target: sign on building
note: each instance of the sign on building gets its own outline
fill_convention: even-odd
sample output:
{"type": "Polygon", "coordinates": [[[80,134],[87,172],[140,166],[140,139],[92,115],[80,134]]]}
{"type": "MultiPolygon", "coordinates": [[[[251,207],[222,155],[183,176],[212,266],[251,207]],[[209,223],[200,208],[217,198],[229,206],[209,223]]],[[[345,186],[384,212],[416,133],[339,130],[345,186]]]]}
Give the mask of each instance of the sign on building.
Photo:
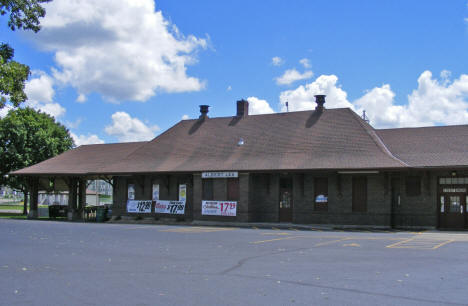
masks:
{"type": "Polygon", "coordinates": [[[236,216],[237,202],[235,201],[202,201],[202,215],[226,216],[236,216]]]}
{"type": "Polygon", "coordinates": [[[234,172],[236,171],[232,172],[202,172],[202,178],[237,178],[238,176],[238,172],[234,172]]]}
{"type": "Polygon", "coordinates": [[[187,193],[187,186],[184,184],[180,184],[179,187],[179,201],[184,201],[184,202],[186,201],[187,193]]]}
{"type": "Polygon", "coordinates": [[[127,212],[132,213],[151,213],[152,201],[150,200],[128,200],[127,203],[127,212]]]}
{"type": "Polygon", "coordinates": [[[185,212],[185,201],[175,201],[161,200],[157,200],[155,203],[155,213],[174,214],[178,214],[178,215],[186,213],[185,212]]]}
{"type": "Polygon", "coordinates": [[[159,184],[153,184],[152,187],[152,197],[153,201],[159,200],[159,184]]]}
{"type": "Polygon", "coordinates": [[[135,198],[135,188],[134,184],[128,184],[128,191],[127,198],[130,200],[134,200],[135,198]]]}

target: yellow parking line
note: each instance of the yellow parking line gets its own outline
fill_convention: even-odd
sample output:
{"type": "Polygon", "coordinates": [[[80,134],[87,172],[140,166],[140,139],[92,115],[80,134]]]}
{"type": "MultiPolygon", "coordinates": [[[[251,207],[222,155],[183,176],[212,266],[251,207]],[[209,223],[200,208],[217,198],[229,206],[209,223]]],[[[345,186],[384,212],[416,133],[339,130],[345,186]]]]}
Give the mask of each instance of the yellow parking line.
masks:
{"type": "Polygon", "coordinates": [[[327,245],[342,241],[349,240],[352,238],[350,237],[345,237],[345,238],[329,241],[315,244],[314,247],[327,245]]]}
{"type": "Polygon", "coordinates": [[[407,242],[411,241],[415,239],[416,238],[412,237],[411,238],[401,241],[395,243],[390,245],[386,246],[386,248],[392,248],[396,247],[401,244],[403,244],[407,242]]]}
{"type": "Polygon", "coordinates": [[[276,232],[274,233],[261,233],[261,235],[272,235],[276,236],[281,235],[291,235],[291,233],[283,232],[276,232]]]}
{"type": "Polygon", "coordinates": [[[439,244],[439,245],[434,246],[433,249],[435,249],[440,248],[440,247],[455,241],[456,240],[450,239],[452,240],[449,240],[439,244]]]}
{"type": "Polygon", "coordinates": [[[286,237],[278,238],[273,239],[257,241],[251,242],[251,244],[257,244],[269,242],[283,240],[292,239],[301,238],[304,236],[290,236],[286,237]]]}

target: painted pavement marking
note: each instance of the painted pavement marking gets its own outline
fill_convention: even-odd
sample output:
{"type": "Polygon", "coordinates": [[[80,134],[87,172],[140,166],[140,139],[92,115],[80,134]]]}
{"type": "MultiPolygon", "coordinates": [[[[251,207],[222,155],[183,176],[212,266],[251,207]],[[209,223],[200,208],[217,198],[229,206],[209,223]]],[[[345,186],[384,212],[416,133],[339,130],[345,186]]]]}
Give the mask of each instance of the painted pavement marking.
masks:
{"type": "Polygon", "coordinates": [[[439,248],[455,241],[454,239],[430,239],[417,236],[386,246],[388,248],[402,248],[409,249],[432,250],[439,248]]]}
{"type": "Polygon", "coordinates": [[[230,228],[214,227],[185,227],[181,228],[174,228],[162,230],[159,231],[163,232],[167,232],[184,233],[206,233],[210,232],[227,231],[236,229],[238,228],[234,228],[228,227],[230,228]]]}

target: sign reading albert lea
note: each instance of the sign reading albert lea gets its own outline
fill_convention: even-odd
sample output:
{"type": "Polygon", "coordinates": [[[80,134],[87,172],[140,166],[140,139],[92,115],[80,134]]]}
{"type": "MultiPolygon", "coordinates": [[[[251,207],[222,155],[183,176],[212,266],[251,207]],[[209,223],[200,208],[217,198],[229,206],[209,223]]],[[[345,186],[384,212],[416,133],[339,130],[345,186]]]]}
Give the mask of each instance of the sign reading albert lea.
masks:
{"type": "Polygon", "coordinates": [[[238,176],[238,172],[234,172],[236,171],[232,172],[202,172],[202,178],[237,178],[238,176]]]}
{"type": "Polygon", "coordinates": [[[202,201],[202,215],[206,215],[227,216],[236,216],[236,214],[237,202],[233,201],[202,201]]]}
{"type": "Polygon", "coordinates": [[[185,212],[185,201],[176,201],[160,200],[156,200],[155,203],[155,213],[174,214],[184,214],[185,212]]]}
{"type": "Polygon", "coordinates": [[[140,200],[142,201],[136,200],[128,200],[127,203],[127,212],[132,213],[151,213],[152,201],[150,200],[140,200]]]}

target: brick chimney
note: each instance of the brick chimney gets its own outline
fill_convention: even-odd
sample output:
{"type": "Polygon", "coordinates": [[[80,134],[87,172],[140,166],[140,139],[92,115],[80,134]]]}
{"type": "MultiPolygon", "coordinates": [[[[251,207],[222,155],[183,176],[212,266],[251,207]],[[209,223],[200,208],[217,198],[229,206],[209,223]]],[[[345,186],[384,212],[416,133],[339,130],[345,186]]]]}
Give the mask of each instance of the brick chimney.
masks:
{"type": "Polygon", "coordinates": [[[317,103],[316,110],[318,111],[322,111],[324,110],[324,106],[325,100],[326,95],[315,95],[316,100],[315,102],[317,103]]]}
{"type": "Polygon", "coordinates": [[[243,99],[238,101],[237,102],[237,114],[236,116],[240,117],[244,117],[248,116],[249,102],[243,99]]]}
{"type": "Polygon", "coordinates": [[[200,108],[200,114],[199,118],[206,118],[209,116],[207,115],[209,111],[209,105],[201,105],[199,106],[200,108]]]}

